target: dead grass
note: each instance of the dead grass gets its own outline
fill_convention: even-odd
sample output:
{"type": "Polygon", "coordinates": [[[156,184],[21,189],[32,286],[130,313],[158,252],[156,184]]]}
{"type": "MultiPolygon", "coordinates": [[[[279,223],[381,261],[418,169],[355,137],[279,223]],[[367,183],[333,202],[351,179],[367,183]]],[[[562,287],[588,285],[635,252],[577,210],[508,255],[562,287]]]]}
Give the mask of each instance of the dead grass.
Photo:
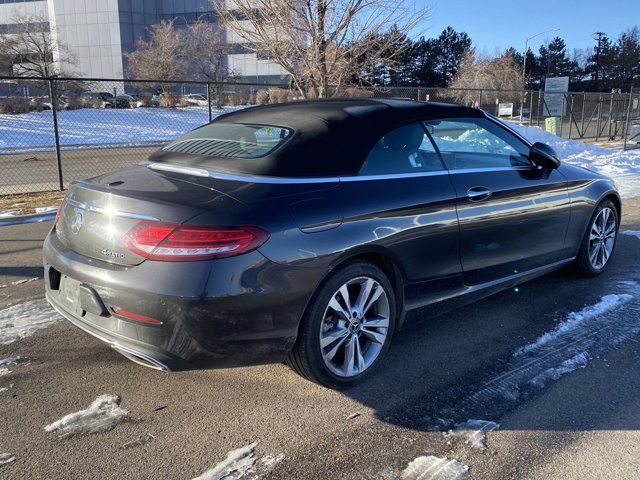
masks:
{"type": "Polygon", "coordinates": [[[0,196],[0,212],[5,211],[20,210],[20,215],[32,214],[36,213],[35,207],[45,207],[60,204],[66,192],[56,191],[50,191],[48,192],[43,192],[23,194],[16,194],[0,196]]]}

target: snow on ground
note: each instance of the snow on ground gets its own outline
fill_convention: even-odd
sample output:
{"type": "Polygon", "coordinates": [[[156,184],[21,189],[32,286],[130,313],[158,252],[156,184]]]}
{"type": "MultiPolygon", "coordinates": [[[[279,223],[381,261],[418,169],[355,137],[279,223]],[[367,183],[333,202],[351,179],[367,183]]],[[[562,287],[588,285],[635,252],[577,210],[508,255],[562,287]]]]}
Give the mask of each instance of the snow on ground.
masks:
{"type": "Polygon", "coordinates": [[[15,225],[22,224],[37,223],[46,222],[54,220],[56,213],[43,213],[31,215],[8,217],[4,218],[0,217],[0,227],[5,226],[15,225]]]}
{"type": "Polygon", "coordinates": [[[46,213],[57,212],[59,208],[59,205],[54,205],[52,206],[40,207],[36,207],[35,209],[36,213],[46,213]]]}
{"type": "Polygon", "coordinates": [[[453,429],[448,431],[447,435],[456,437],[460,437],[464,439],[466,443],[479,452],[483,452],[487,449],[486,438],[486,433],[499,429],[500,425],[496,422],[484,420],[472,420],[474,419],[461,423],[455,424],[453,429]]]}
{"type": "Polygon", "coordinates": [[[243,479],[252,480],[259,480],[272,471],[284,458],[284,454],[275,455],[266,455],[256,461],[255,454],[257,443],[255,442],[227,453],[227,457],[222,461],[193,480],[239,480],[243,479]]]}
{"type": "Polygon", "coordinates": [[[616,292],[605,296],[599,301],[576,312],[568,312],[556,327],[533,342],[515,351],[510,361],[490,377],[472,385],[454,401],[441,410],[425,413],[430,417],[429,429],[435,431],[445,431],[470,418],[497,419],[513,406],[514,402],[535,394],[549,382],[586,365],[590,358],[595,358],[607,352],[623,342],[633,340],[640,332],[640,285],[635,280],[616,281],[612,288],[616,292]]]}
{"type": "Polygon", "coordinates": [[[553,331],[545,333],[533,343],[525,346],[516,351],[515,356],[519,356],[535,350],[564,334],[575,331],[581,327],[581,325],[590,320],[596,319],[604,314],[614,310],[627,303],[631,302],[635,297],[630,294],[611,294],[603,296],[599,302],[593,305],[587,306],[578,312],[571,312],[553,331]]]}
{"type": "Polygon", "coordinates": [[[21,211],[22,210],[12,210],[8,211],[1,211],[0,214],[0,218],[11,218],[20,215],[21,211]]]}
{"type": "Polygon", "coordinates": [[[639,239],[640,239],[640,231],[628,230],[621,232],[626,235],[634,236],[639,239]]]}
{"type": "Polygon", "coordinates": [[[150,433],[146,433],[138,438],[138,439],[128,442],[124,444],[119,448],[124,449],[128,449],[144,445],[150,442],[157,437],[150,433]]]}
{"type": "Polygon", "coordinates": [[[30,363],[29,359],[18,356],[16,357],[11,357],[0,360],[0,376],[3,376],[11,372],[7,366],[7,365],[16,366],[27,365],[30,363]]]}
{"type": "Polygon", "coordinates": [[[256,461],[255,456],[255,451],[257,444],[255,442],[245,446],[229,452],[225,459],[193,480],[207,480],[240,479],[251,472],[256,461]]]}
{"type": "MultiPolygon", "coordinates": [[[[208,122],[207,107],[190,107],[184,108],[90,109],[67,110],[58,112],[60,141],[62,146],[93,145],[111,146],[119,144],[130,145],[158,142],[165,142],[208,122]]],[[[10,153],[16,151],[32,151],[46,147],[51,148],[54,144],[51,111],[20,114],[0,114],[0,153],[10,153]]],[[[213,117],[245,107],[223,107],[223,109],[212,111],[213,117]]]]}
{"type": "Polygon", "coordinates": [[[14,286],[38,280],[39,277],[32,277],[34,278],[24,279],[19,280],[6,284],[0,285],[0,289],[2,288],[6,288],[10,286],[14,286]]]}
{"type": "Polygon", "coordinates": [[[55,323],[61,319],[60,315],[56,313],[44,298],[36,300],[30,301],[14,305],[10,307],[0,310],[0,345],[4,345],[12,343],[19,339],[27,337],[39,330],[47,327],[55,323]]]}
{"type": "Polygon", "coordinates": [[[558,380],[561,376],[574,371],[578,368],[585,368],[589,360],[589,355],[585,352],[580,352],[573,357],[566,360],[559,366],[557,367],[550,368],[539,374],[530,381],[530,384],[542,389],[550,380],[558,380]]]}
{"type": "Polygon", "coordinates": [[[640,196],[640,149],[633,149],[627,150],[607,148],[592,144],[587,144],[579,140],[571,140],[558,137],[536,126],[528,126],[512,123],[508,125],[531,142],[543,142],[554,148],[563,161],[569,164],[580,166],[603,174],[612,177],[619,185],[623,197],[640,196]]]}
{"type": "Polygon", "coordinates": [[[14,461],[16,457],[9,453],[0,453],[0,466],[7,464],[14,461]]]}
{"type": "Polygon", "coordinates": [[[129,410],[120,406],[121,398],[116,395],[105,394],[98,397],[94,401],[88,408],[65,416],[59,420],[50,424],[45,427],[46,432],[55,432],[59,437],[64,438],[75,435],[81,435],[102,432],[110,430],[120,423],[130,418],[131,414],[129,410]]]}
{"type": "Polygon", "coordinates": [[[469,478],[468,466],[456,460],[450,460],[446,458],[441,458],[433,456],[420,456],[410,462],[401,474],[401,480],[465,480],[469,478]]]}

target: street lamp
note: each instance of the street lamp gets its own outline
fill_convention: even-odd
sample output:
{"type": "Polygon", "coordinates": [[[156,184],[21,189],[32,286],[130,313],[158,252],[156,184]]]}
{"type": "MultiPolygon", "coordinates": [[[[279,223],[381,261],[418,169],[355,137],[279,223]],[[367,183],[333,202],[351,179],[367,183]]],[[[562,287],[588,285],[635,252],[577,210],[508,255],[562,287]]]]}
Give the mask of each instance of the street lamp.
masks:
{"type": "Polygon", "coordinates": [[[559,31],[561,29],[559,28],[555,28],[548,30],[541,32],[540,32],[529,37],[525,39],[525,45],[523,63],[523,85],[526,90],[526,64],[527,60],[528,44],[529,40],[544,34],[555,31],[559,31]]]}

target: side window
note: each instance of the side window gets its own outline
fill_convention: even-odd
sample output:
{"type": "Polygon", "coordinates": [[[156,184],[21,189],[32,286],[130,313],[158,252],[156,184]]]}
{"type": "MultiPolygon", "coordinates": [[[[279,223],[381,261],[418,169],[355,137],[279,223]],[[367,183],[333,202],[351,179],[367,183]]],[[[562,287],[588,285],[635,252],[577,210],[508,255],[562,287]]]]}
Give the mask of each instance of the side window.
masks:
{"type": "Polygon", "coordinates": [[[360,175],[375,175],[429,171],[441,171],[445,169],[430,139],[426,134],[423,126],[419,123],[415,123],[397,129],[387,133],[379,140],[368,155],[360,171],[360,175]]]}
{"type": "Polygon", "coordinates": [[[461,118],[459,119],[451,119],[433,120],[424,122],[426,128],[441,154],[444,163],[449,170],[522,166],[528,166],[532,163],[528,160],[529,148],[516,137],[494,123],[484,118],[461,118]]]}

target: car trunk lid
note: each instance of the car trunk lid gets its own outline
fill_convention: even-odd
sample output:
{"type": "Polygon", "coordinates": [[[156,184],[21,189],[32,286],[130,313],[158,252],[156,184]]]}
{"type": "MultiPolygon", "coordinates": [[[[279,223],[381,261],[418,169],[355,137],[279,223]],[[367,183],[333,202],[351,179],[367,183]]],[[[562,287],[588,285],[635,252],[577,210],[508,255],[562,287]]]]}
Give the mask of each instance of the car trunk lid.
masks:
{"type": "Polygon", "coordinates": [[[195,184],[176,177],[171,177],[144,167],[135,167],[72,184],[62,206],[56,228],[56,234],[64,246],[81,255],[118,265],[129,266],[140,264],[145,258],[129,250],[124,243],[128,232],[143,220],[182,223],[207,210],[228,207],[229,203],[238,203],[228,196],[210,187],[195,184]]]}

